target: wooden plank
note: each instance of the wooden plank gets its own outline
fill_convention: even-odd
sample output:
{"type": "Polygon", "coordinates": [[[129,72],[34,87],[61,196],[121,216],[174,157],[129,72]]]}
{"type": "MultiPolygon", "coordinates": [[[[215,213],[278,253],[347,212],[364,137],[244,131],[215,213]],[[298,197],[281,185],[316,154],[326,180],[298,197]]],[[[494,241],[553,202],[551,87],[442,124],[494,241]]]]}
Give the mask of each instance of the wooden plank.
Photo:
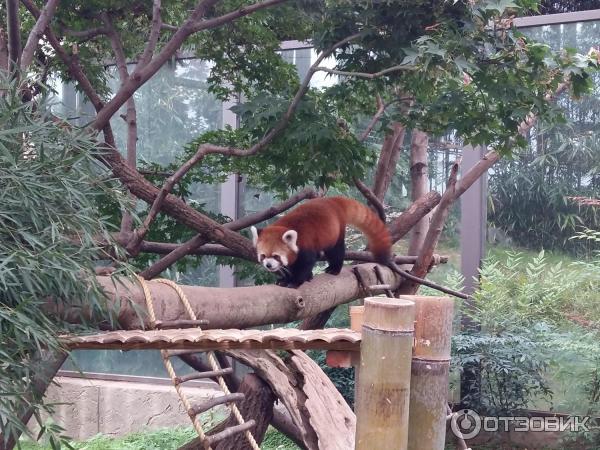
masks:
{"type": "Polygon", "coordinates": [[[123,350],[138,349],[179,349],[203,351],[216,350],[247,350],[254,349],[295,350],[318,349],[348,351],[359,351],[361,338],[359,333],[346,329],[302,330],[291,328],[279,328],[271,330],[201,330],[197,329],[151,330],[147,331],[139,330],[115,331],[82,336],[65,335],[60,338],[63,344],[71,349],[119,349],[123,350]]]}

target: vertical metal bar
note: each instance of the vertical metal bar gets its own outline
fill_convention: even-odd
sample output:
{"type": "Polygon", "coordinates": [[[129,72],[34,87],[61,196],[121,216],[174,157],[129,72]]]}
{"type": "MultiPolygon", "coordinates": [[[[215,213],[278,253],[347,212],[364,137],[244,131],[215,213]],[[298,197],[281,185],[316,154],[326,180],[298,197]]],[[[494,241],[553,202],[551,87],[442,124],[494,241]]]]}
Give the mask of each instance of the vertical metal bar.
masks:
{"type": "MultiPolygon", "coordinates": [[[[474,292],[476,288],[479,269],[484,256],[487,225],[487,173],[474,183],[461,197],[461,270],[465,280],[465,293],[470,294],[474,292]]],[[[480,394],[480,371],[478,366],[471,364],[463,368],[460,387],[460,396],[461,400],[468,397],[472,399],[477,398],[480,394]]],[[[485,147],[481,146],[474,148],[468,146],[463,149],[462,170],[467,171],[482,158],[485,152],[485,147]]],[[[471,320],[469,316],[463,314],[461,318],[461,324],[464,329],[478,330],[478,325],[471,320]]],[[[470,302],[466,301],[463,308],[471,308],[470,302]]]]}
{"type": "MultiPolygon", "coordinates": [[[[461,233],[460,240],[461,262],[461,271],[465,279],[465,293],[471,294],[477,286],[475,282],[481,262],[484,256],[487,224],[487,175],[484,175],[471,186],[461,197],[461,233]]],[[[476,147],[466,146],[463,150],[461,169],[464,173],[475,165],[485,154],[485,147],[481,146],[476,147]]]]}
{"type": "MultiPolygon", "coordinates": [[[[237,174],[230,174],[228,178],[220,187],[220,207],[221,213],[230,217],[234,220],[238,218],[239,205],[238,178],[237,174]]],[[[222,123],[223,127],[228,125],[234,128],[238,127],[238,116],[229,109],[238,102],[234,100],[222,103],[222,123]]],[[[236,283],[234,272],[232,268],[228,266],[219,266],[219,287],[235,287],[236,283]]]]}

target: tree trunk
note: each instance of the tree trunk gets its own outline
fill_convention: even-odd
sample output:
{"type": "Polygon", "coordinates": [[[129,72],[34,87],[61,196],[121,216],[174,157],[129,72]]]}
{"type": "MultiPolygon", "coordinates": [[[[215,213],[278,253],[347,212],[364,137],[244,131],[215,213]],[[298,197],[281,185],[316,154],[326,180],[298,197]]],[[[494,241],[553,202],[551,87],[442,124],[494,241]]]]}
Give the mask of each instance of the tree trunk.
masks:
{"type": "MultiPolygon", "coordinates": [[[[243,417],[247,421],[252,419],[256,421],[256,425],[250,430],[259,445],[264,438],[265,433],[273,416],[273,404],[276,399],[270,387],[255,374],[247,374],[241,382],[238,392],[245,393],[245,400],[237,405],[243,417]]],[[[212,448],[215,450],[252,450],[246,438],[244,433],[240,433],[219,442],[212,448]]],[[[231,416],[213,428],[208,434],[211,435],[238,424],[237,420],[231,416]]],[[[179,450],[204,450],[198,437],[189,443],[179,448],[179,450]]]]}
{"type": "MultiPolygon", "coordinates": [[[[412,131],[411,144],[411,159],[410,164],[411,186],[411,193],[412,201],[415,202],[422,197],[426,195],[428,186],[428,134],[416,129],[412,131]]],[[[409,244],[408,255],[418,255],[422,246],[429,227],[430,214],[428,212],[413,228],[409,244]]]]}

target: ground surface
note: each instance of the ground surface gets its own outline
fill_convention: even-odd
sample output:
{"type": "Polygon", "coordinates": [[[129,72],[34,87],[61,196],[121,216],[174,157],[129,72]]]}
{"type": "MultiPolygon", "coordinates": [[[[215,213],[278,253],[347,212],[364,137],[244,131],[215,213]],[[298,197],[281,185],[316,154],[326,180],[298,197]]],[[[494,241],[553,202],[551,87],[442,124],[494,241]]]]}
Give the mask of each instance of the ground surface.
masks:
{"type": "MultiPolygon", "coordinates": [[[[74,449],[79,450],[175,450],[197,436],[191,427],[181,427],[183,428],[168,429],[149,432],[141,432],[118,438],[112,438],[100,435],[88,440],[81,442],[75,442],[71,443],[74,449]]],[[[299,448],[295,445],[284,436],[273,429],[269,429],[261,448],[264,450],[296,450],[299,448]]],[[[23,450],[51,450],[50,446],[42,445],[29,442],[25,442],[21,445],[23,450]]]]}

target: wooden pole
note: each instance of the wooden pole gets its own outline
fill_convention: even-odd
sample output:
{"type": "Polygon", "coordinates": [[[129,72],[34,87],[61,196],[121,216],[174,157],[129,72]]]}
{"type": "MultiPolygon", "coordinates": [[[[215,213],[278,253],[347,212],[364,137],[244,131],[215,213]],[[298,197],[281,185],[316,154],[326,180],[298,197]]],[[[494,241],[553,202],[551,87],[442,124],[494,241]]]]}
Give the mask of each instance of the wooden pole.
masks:
{"type": "Polygon", "coordinates": [[[445,445],[448,383],[453,315],[453,300],[447,297],[401,296],[401,299],[409,300],[415,303],[414,347],[411,374],[409,433],[408,450],[443,450],[445,445]]]}
{"type": "Polygon", "coordinates": [[[410,371],[413,339],[414,303],[408,300],[382,297],[365,298],[365,307],[361,348],[360,373],[355,410],[357,419],[356,434],[356,450],[384,449],[389,450],[406,450],[408,439],[408,414],[410,383],[410,371]]]}
{"type": "MultiPolygon", "coordinates": [[[[350,324],[350,328],[354,331],[361,332],[364,320],[364,305],[359,305],[355,306],[349,306],[350,324]]],[[[360,371],[360,352],[353,352],[351,356],[351,364],[354,368],[354,392],[355,406],[358,396],[358,391],[360,371]]]]}

